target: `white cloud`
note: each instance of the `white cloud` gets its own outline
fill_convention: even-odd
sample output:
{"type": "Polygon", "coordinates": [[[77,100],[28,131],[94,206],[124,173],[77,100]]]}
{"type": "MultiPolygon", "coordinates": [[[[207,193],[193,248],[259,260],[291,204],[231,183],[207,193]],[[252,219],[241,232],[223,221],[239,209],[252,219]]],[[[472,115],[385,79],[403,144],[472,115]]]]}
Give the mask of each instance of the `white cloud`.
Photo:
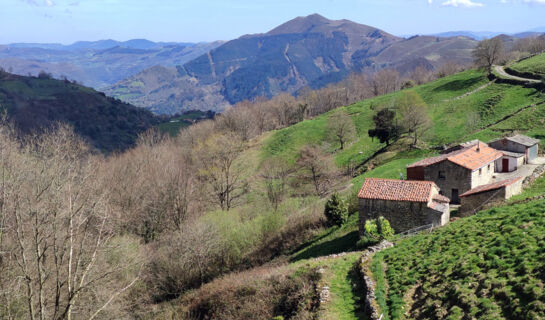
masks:
{"type": "Polygon", "coordinates": [[[21,0],[31,5],[38,6],[44,6],[51,7],[55,6],[55,2],[52,0],[21,0]]]}
{"type": "MultiPolygon", "coordinates": [[[[483,7],[484,5],[483,3],[475,2],[474,2],[470,0],[449,0],[442,3],[443,6],[462,7],[470,8],[479,7],[483,7]]],[[[538,1],[542,1],[544,0],[540,0],[538,1]]]]}

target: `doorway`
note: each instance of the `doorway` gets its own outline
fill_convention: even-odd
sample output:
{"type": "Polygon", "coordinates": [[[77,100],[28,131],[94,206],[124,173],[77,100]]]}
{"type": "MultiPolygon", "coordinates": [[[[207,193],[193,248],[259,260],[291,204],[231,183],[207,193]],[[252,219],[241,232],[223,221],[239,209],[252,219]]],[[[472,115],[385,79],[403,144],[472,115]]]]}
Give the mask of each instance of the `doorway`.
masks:
{"type": "Polygon", "coordinates": [[[502,172],[509,172],[509,159],[502,159],[502,172]]]}
{"type": "Polygon", "coordinates": [[[458,189],[452,189],[451,198],[451,203],[454,204],[460,204],[459,191],[458,189]]]}

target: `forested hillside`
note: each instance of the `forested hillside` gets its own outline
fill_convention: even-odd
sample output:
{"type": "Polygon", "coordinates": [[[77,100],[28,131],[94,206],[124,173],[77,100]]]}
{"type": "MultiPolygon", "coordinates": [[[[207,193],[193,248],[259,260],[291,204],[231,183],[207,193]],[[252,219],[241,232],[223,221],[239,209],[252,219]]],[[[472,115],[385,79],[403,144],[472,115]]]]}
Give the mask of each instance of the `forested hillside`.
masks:
{"type": "Polygon", "coordinates": [[[76,133],[81,136],[97,149],[107,152],[118,150],[124,150],[135,145],[138,135],[160,123],[159,119],[150,112],[109,97],[92,89],[67,81],[56,80],[44,73],[37,77],[30,77],[20,76],[0,71],[0,106],[3,112],[6,112],[7,120],[12,122],[22,134],[37,133],[52,126],[56,121],[73,126],[76,133]]]}

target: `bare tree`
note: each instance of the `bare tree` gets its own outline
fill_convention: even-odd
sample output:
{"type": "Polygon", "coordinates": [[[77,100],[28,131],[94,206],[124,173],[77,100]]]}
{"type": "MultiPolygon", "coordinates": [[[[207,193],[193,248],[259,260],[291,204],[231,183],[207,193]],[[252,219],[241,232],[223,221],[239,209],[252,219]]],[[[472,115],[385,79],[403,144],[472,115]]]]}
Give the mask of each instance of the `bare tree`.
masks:
{"type": "Polygon", "coordinates": [[[399,89],[400,83],[400,77],[398,72],[394,70],[390,69],[385,69],[378,72],[373,75],[372,83],[373,93],[376,96],[382,95],[393,92],[399,89]]]}
{"type": "Polygon", "coordinates": [[[304,146],[300,152],[300,156],[297,162],[302,179],[311,182],[317,195],[323,196],[328,192],[330,183],[335,174],[335,166],[331,157],[318,147],[316,146],[304,146]]]}
{"type": "Polygon", "coordinates": [[[332,114],[328,118],[326,128],[326,133],[328,140],[333,141],[340,144],[340,150],[344,150],[345,144],[355,139],[356,135],[356,129],[354,123],[352,119],[345,110],[338,110],[332,114]]]}
{"type": "Polygon", "coordinates": [[[416,85],[420,85],[425,83],[429,81],[432,75],[430,71],[425,67],[421,65],[417,66],[414,70],[410,72],[409,77],[411,79],[415,82],[416,85]]]}
{"type": "Polygon", "coordinates": [[[243,169],[242,165],[236,162],[243,149],[242,141],[236,135],[230,134],[217,134],[212,136],[195,149],[196,160],[200,165],[200,170],[199,175],[203,181],[207,183],[210,188],[214,198],[222,210],[230,210],[236,200],[246,193],[247,189],[247,184],[243,177],[243,169]]]}
{"type": "Polygon", "coordinates": [[[294,171],[294,168],[287,163],[284,159],[278,158],[269,158],[261,164],[260,173],[265,189],[267,197],[272,206],[276,210],[286,194],[287,183],[289,178],[294,171]]]}
{"type": "Polygon", "coordinates": [[[441,65],[438,70],[435,77],[440,78],[445,77],[456,73],[461,71],[462,67],[458,65],[455,61],[451,60],[450,60],[441,65]]]}
{"type": "Polygon", "coordinates": [[[475,64],[480,67],[483,67],[487,69],[488,73],[491,73],[493,65],[499,62],[503,53],[503,43],[500,37],[494,37],[496,38],[482,40],[473,51],[472,54],[474,58],[475,64]]]}
{"type": "Polygon", "coordinates": [[[419,95],[414,91],[406,91],[397,99],[396,104],[402,118],[402,125],[410,135],[411,132],[413,136],[413,146],[416,146],[418,141],[418,136],[424,131],[429,128],[430,120],[427,112],[427,108],[425,103],[419,95]]]}
{"type": "Polygon", "coordinates": [[[123,252],[118,253],[126,255],[123,260],[110,259],[118,248],[115,244],[110,212],[107,203],[108,194],[104,190],[100,175],[95,175],[101,162],[88,154],[88,148],[69,128],[61,127],[32,138],[3,158],[4,164],[2,195],[2,216],[10,227],[2,232],[2,242],[9,242],[10,259],[1,263],[7,263],[8,275],[17,281],[12,282],[17,291],[8,292],[5,300],[9,303],[13,302],[21,306],[18,312],[24,313],[27,319],[71,319],[76,314],[81,318],[93,319],[103,312],[124,292],[134,285],[139,279],[139,258],[123,252]],[[132,278],[125,279],[125,274],[132,274],[132,278]]]}

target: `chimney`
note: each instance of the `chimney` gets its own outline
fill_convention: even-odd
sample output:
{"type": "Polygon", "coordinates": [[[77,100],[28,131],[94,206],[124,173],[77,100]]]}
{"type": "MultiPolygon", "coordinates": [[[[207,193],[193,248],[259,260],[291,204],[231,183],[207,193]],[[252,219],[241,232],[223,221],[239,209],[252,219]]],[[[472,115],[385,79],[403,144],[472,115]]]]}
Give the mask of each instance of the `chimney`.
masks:
{"type": "Polygon", "coordinates": [[[480,152],[480,140],[477,140],[477,146],[476,151],[479,152],[480,152]]]}

